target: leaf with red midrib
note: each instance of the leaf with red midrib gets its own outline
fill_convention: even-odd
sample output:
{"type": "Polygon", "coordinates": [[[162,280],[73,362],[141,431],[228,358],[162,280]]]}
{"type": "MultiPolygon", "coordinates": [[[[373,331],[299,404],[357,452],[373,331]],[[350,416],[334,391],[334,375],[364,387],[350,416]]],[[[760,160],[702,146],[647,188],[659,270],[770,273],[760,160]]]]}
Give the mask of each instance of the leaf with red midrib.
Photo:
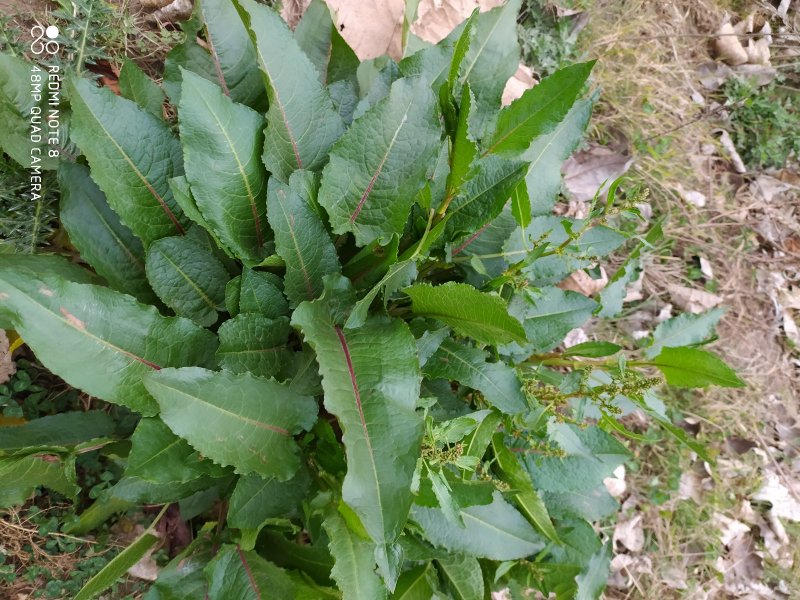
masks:
{"type": "Polygon", "coordinates": [[[205,456],[222,466],[233,466],[239,474],[257,473],[264,477],[275,477],[282,481],[292,477],[300,465],[297,446],[291,436],[311,428],[316,420],[317,405],[313,398],[295,393],[287,386],[270,379],[255,377],[248,373],[214,372],[199,368],[190,367],[179,369],[166,369],[151,373],[144,378],[145,387],[156,399],[161,409],[160,417],[172,430],[205,456]],[[208,429],[208,423],[214,423],[213,432],[208,429]]]}
{"type": "Polygon", "coordinates": [[[157,371],[163,367],[205,364],[212,362],[217,343],[215,335],[185,319],[161,316],[154,307],[140,304],[132,297],[103,287],[69,281],[63,277],[64,270],[54,268],[52,257],[37,256],[21,257],[6,255],[0,261],[0,305],[11,312],[13,326],[44,365],[72,385],[107,401],[124,405],[146,416],[157,413],[157,405],[144,388],[141,379],[145,373],[157,371]]]}
{"type": "Polygon", "coordinates": [[[403,321],[370,315],[362,327],[344,330],[340,325],[346,316],[338,313],[338,307],[347,305],[353,294],[349,280],[331,275],[326,280],[326,292],[318,301],[302,303],[294,312],[292,324],[302,332],[307,342],[315,349],[325,392],[325,408],[337,417],[342,428],[348,467],[342,490],[344,501],[356,512],[373,541],[380,546],[392,543],[400,533],[406,521],[412,500],[410,487],[421,440],[422,422],[415,409],[421,379],[414,338],[403,321]]]}
{"type": "Polygon", "coordinates": [[[357,119],[330,151],[330,161],[324,169],[318,202],[327,210],[334,233],[353,232],[358,246],[366,245],[377,239],[383,244],[402,231],[417,192],[425,182],[428,171],[440,148],[442,134],[436,111],[436,100],[428,84],[422,79],[401,79],[393,82],[389,95],[357,119]]]}

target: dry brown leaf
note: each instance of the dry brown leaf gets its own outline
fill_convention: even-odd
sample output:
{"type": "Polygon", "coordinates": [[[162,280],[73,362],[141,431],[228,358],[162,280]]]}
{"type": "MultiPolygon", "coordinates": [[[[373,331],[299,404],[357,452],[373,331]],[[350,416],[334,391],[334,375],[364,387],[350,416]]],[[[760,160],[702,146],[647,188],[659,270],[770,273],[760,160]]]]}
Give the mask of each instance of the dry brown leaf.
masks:
{"type": "Polygon", "coordinates": [[[741,173],[745,173],[747,170],[728,132],[724,130],[718,130],[720,133],[719,141],[727,153],[736,172],[741,173]]]}
{"type": "Polygon", "coordinates": [[[643,517],[640,513],[628,520],[619,520],[615,527],[613,535],[613,542],[616,548],[618,543],[631,552],[640,552],[643,548],[645,539],[642,521],[643,517]]]}
{"type": "Polygon", "coordinates": [[[625,465],[621,465],[613,471],[613,476],[605,478],[603,481],[604,486],[610,495],[615,498],[620,498],[627,490],[625,465]]]}
{"type": "Polygon", "coordinates": [[[405,5],[404,0],[326,0],[334,15],[334,20],[343,37],[361,60],[374,58],[388,53],[393,59],[399,60],[402,54],[401,39],[405,5]]]}
{"type": "Polygon", "coordinates": [[[138,562],[128,569],[127,573],[131,576],[146,581],[154,581],[157,579],[159,572],[159,568],[152,555],[152,547],[138,562]]]}
{"type": "Polygon", "coordinates": [[[570,197],[575,200],[586,201],[591,200],[602,186],[601,195],[612,182],[628,170],[633,161],[630,157],[605,147],[595,144],[584,150],[577,152],[564,163],[562,170],[564,177],[564,184],[570,197]]]}
{"type": "Polygon", "coordinates": [[[556,285],[563,290],[570,290],[584,295],[590,297],[600,292],[608,284],[608,277],[603,267],[600,268],[601,275],[599,279],[594,279],[583,270],[576,271],[556,285]]]}
{"type": "Polygon", "coordinates": [[[569,331],[565,337],[562,343],[565,348],[569,348],[576,345],[590,341],[586,332],[581,328],[576,328],[569,331]]]}
{"type": "Polygon", "coordinates": [[[507,82],[502,95],[502,103],[505,107],[522,96],[524,92],[533,87],[537,83],[533,76],[532,70],[524,64],[520,63],[516,72],[507,82]]]}
{"type": "Polygon", "coordinates": [[[0,384],[3,384],[9,381],[16,371],[16,365],[11,356],[9,340],[4,330],[0,329],[0,384]]]}
{"type": "Polygon", "coordinates": [[[793,521],[800,522],[800,502],[795,494],[784,483],[776,473],[768,471],[765,474],[764,482],[761,488],[751,498],[756,500],[769,502],[772,506],[771,511],[776,517],[788,519],[793,521]]]}
{"type": "Polygon", "coordinates": [[[478,8],[483,12],[504,4],[506,0],[420,0],[417,11],[417,18],[411,27],[411,31],[420,38],[431,43],[437,43],[451,32],[455,27],[468,18],[474,9],[478,8]]]}
{"type": "Polygon", "coordinates": [[[652,574],[652,562],[650,558],[646,556],[632,556],[628,554],[618,554],[612,559],[610,567],[611,574],[608,580],[608,586],[624,589],[631,588],[634,584],[634,580],[638,579],[640,575],[652,574]]]}
{"type": "Polygon", "coordinates": [[[296,27],[302,16],[312,0],[283,0],[280,13],[282,17],[293,30],[296,27]]]}
{"type": "Polygon", "coordinates": [[[730,65],[740,65],[748,62],[748,56],[747,52],[735,34],[736,32],[733,26],[729,22],[721,25],[718,31],[718,36],[715,40],[714,44],[716,56],[721,60],[730,65]]]}
{"type": "Polygon", "coordinates": [[[722,302],[722,298],[715,294],[708,292],[675,284],[671,284],[666,288],[673,302],[685,312],[695,313],[699,313],[715,307],[722,302]]]}

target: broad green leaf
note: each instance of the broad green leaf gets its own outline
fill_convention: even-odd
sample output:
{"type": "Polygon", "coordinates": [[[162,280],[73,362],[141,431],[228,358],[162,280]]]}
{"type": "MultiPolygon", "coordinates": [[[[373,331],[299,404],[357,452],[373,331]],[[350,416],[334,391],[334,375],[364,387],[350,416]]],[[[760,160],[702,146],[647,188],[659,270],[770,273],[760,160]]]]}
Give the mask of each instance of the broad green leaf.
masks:
{"type": "Polygon", "coordinates": [[[520,513],[504,500],[499,492],[495,492],[491,504],[461,508],[461,514],[464,524],[462,528],[448,520],[440,509],[414,506],[411,517],[419,524],[427,539],[435,545],[451,552],[462,552],[475,557],[496,560],[510,560],[528,557],[542,549],[545,545],[542,539],[520,513]]]}
{"type": "Polygon", "coordinates": [[[195,4],[195,13],[189,21],[181,24],[186,37],[185,41],[171,50],[165,60],[164,85],[174,105],[179,104],[182,78],[181,68],[195,73],[220,86],[232,100],[260,111],[266,110],[266,91],[256,61],[255,49],[238,13],[230,0],[203,0],[195,4]],[[205,42],[201,45],[197,40],[200,29],[205,42]]]}
{"type": "Polygon", "coordinates": [[[376,58],[363,61],[359,66],[357,73],[359,96],[360,100],[353,114],[355,120],[389,95],[393,83],[402,76],[399,67],[389,56],[381,56],[376,58]]]}
{"type": "Polygon", "coordinates": [[[422,436],[422,421],[414,411],[419,394],[420,376],[414,339],[403,321],[370,315],[361,328],[344,330],[341,325],[345,317],[341,303],[351,304],[353,291],[346,279],[328,276],[325,294],[320,300],[302,303],[293,314],[292,325],[301,330],[306,340],[316,351],[325,392],[325,409],[337,417],[342,428],[348,468],[342,487],[343,499],[359,516],[370,536],[380,548],[392,543],[403,529],[412,500],[410,487],[422,436]]]}
{"type": "MultiPolygon", "coordinates": [[[[180,102],[182,78],[182,71],[186,70],[202,76],[209,81],[219,84],[220,80],[217,66],[206,44],[198,42],[202,35],[201,30],[206,29],[197,3],[194,11],[189,19],[181,24],[181,28],[184,35],[183,41],[170,50],[166,56],[164,63],[163,81],[162,85],[173,106],[177,106],[180,102]]],[[[251,45],[238,14],[234,14],[235,22],[227,24],[240,27],[242,32],[241,38],[251,45]]],[[[258,76],[259,87],[264,97],[267,95],[258,76]]],[[[256,65],[251,64],[258,75],[256,65]]],[[[220,0],[220,4],[226,4],[225,0],[220,0]]]]}
{"type": "Polygon", "coordinates": [[[302,468],[288,481],[280,481],[273,477],[263,478],[257,475],[249,475],[240,477],[231,496],[227,516],[227,525],[242,531],[242,543],[245,549],[252,549],[260,530],[268,519],[293,514],[307,493],[311,480],[306,469],[302,468]]]}
{"type": "Polygon", "coordinates": [[[686,313],[659,323],[653,334],[653,344],[645,350],[646,355],[651,358],[659,354],[662,348],[669,347],[686,346],[702,342],[711,336],[716,325],[724,313],[724,309],[717,308],[697,314],[686,313]]]}
{"type": "Polygon", "coordinates": [[[576,356],[596,358],[610,356],[622,350],[621,346],[609,342],[599,341],[588,341],[569,347],[564,351],[563,356],[567,357],[572,356],[576,356]]]}
{"type": "Polygon", "coordinates": [[[38,454],[25,456],[0,458],[0,479],[4,483],[0,488],[0,508],[18,507],[24,504],[30,497],[38,486],[44,486],[59,492],[68,497],[75,497],[80,490],[75,481],[75,460],[73,456],[63,459],[57,456],[46,454],[38,454]]]}
{"type": "Polygon", "coordinates": [[[263,476],[286,480],[295,473],[300,463],[293,435],[310,428],[316,420],[317,406],[312,398],[294,393],[285,385],[250,375],[208,371],[200,368],[166,369],[152,373],[145,378],[145,386],[160,404],[162,420],[178,435],[184,438],[203,455],[224,466],[232,465],[239,474],[257,473],[263,476]],[[209,430],[208,423],[214,423],[214,430],[209,430]]]}
{"type": "Polygon", "coordinates": [[[663,237],[662,223],[657,222],[645,235],[629,254],[627,259],[618,269],[611,278],[607,286],[600,293],[601,308],[596,314],[602,318],[614,317],[621,312],[628,285],[639,277],[640,265],[639,257],[642,250],[653,247],[654,243],[663,237]]]}
{"type": "Polygon", "coordinates": [[[513,452],[507,447],[505,437],[503,433],[498,432],[493,436],[492,445],[497,466],[502,474],[503,480],[516,489],[513,497],[516,504],[529,521],[533,524],[550,540],[556,543],[560,543],[556,532],[545,505],[534,487],[530,476],[513,452]]]}
{"type": "Polygon", "coordinates": [[[148,284],[145,273],[144,252],[141,241],[120,221],[116,213],[109,206],[103,193],[91,179],[87,167],[74,163],[62,162],[58,175],[61,192],[60,220],[72,243],[80,252],[82,258],[91,265],[114,289],[131,294],[144,303],[152,303],[157,299],[148,284]]]}
{"type": "MultiPolygon", "coordinates": [[[[260,554],[280,567],[302,571],[321,585],[332,586],[331,572],[334,562],[325,544],[302,544],[291,542],[283,535],[266,530],[260,535],[257,550],[260,554]]],[[[311,597],[307,600],[317,600],[317,597],[311,597]]],[[[341,593],[336,597],[341,598],[341,593]]]]}
{"type": "Polygon", "coordinates": [[[584,62],[564,68],[545,78],[537,85],[525,91],[522,96],[500,112],[493,135],[488,141],[484,155],[493,153],[505,156],[517,157],[525,151],[538,136],[549,133],[566,117],[583,87],[596,61],[584,62]]]}
{"type": "Polygon", "coordinates": [[[532,215],[543,215],[550,214],[562,184],[561,165],[575,149],[580,142],[590,117],[593,105],[592,100],[578,100],[560,123],[548,133],[537,137],[529,147],[519,156],[530,164],[526,177],[527,189],[532,215]]]}
{"type": "Polygon", "coordinates": [[[407,286],[417,277],[417,267],[414,261],[408,260],[393,264],[388,270],[384,276],[362,299],[357,302],[345,324],[345,328],[356,328],[362,326],[366,320],[369,308],[378,294],[382,291],[384,295],[384,306],[390,296],[396,291],[407,286]]]}
{"type": "Polygon", "coordinates": [[[263,122],[262,116],[246,106],[235,103],[225,96],[219,87],[199,76],[187,71],[183,75],[181,102],[179,108],[180,130],[183,147],[186,173],[197,207],[213,231],[227,248],[240,257],[255,260],[263,258],[263,245],[267,235],[266,202],[267,176],[259,157],[264,138],[261,130],[263,122]]]}
{"type": "Polygon", "coordinates": [[[447,553],[437,557],[436,564],[454,598],[458,600],[484,600],[484,582],[479,562],[474,557],[452,553],[447,553]]]}
{"type": "MultiPolygon", "coordinates": [[[[475,37],[474,27],[479,14],[479,10],[473,10],[469,18],[465,21],[454,47],[448,74],[448,84],[451,94],[456,90],[461,66],[468,52],[475,37]]],[[[469,85],[466,82],[463,87],[468,89],[469,85]]]]}
{"type": "Polygon", "coordinates": [[[527,227],[531,219],[531,205],[527,188],[527,184],[524,179],[516,187],[513,191],[511,197],[511,211],[516,222],[523,228],[527,227]]]}
{"type": "Polygon", "coordinates": [[[463,28],[459,26],[435,45],[429,45],[420,49],[412,54],[404,57],[398,65],[401,76],[409,78],[420,78],[426,81],[434,91],[439,90],[446,80],[449,68],[452,62],[454,47],[463,28]]]}
{"type": "Polygon", "coordinates": [[[440,149],[441,130],[436,115],[436,101],[430,88],[421,79],[401,79],[393,83],[389,95],[356,120],[331,150],[330,163],[324,168],[318,202],[327,210],[334,233],[352,232],[359,247],[376,240],[381,244],[387,244],[393,236],[402,233],[417,192],[423,184],[429,166],[440,149]]]}
{"type": "Polygon", "coordinates": [[[576,600],[594,600],[600,597],[605,587],[609,575],[612,552],[612,544],[609,542],[604,545],[601,550],[592,556],[586,569],[579,574],[576,578],[577,587],[576,600]]]}
{"type": "Polygon", "coordinates": [[[262,600],[266,598],[291,599],[295,597],[295,587],[291,579],[284,571],[261,557],[255,552],[242,550],[239,546],[225,545],[205,568],[208,585],[206,596],[209,600],[262,600]]]}
{"type": "Polygon", "coordinates": [[[204,458],[182,438],[178,437],[159,418],[143,418],[139,423],[131,438],[131,448],[123,478],[113,489],[113,495],[118,498],[139,502],[154,503],[175,501],[212,485],[215,479],[227,477],[231,472],[204,458]]]}
{"type": "Polygon", "coordinates": [[[255,313],[271,319],[289,315],[288,303],[282,292],[283,288],[283,282],[276,274],[244,268],[241,275],[231,280],[226,286],[225,299],[225,304],[229,313],[234,316],[240,313],[255,313]]]}
{"type": "Polygon", "coordinates": [[[724,387],[746,387],[745,382],[740,379],[733,370],[713,353],[693,348],[679,347],[680,348],[664,347],[656,357],[647,362],[651,365],[657,367],[664,375],[668,384],[681,387],[706,387],[710,385],[716,385],[724,387]]]}
{"type": "Polygon", "coordinates": [[[576,233],[583,228],[583,222],[578,220],[567,220],[554,215],[533,217],[530,224],[524,231],[518,230],[510,236],[503,248],[505,258],[512,264],[525,260],[529,263],[522,270],[532,285],[539,287],[556,283],[574,271],[597,262],[598,258],[607,255],[625,242],[626,236],[609,227],[599,226],[589,228],[576,240],[571,240],[566,228],[568,225],[576,233]],[[552,247],[564,246],[564,252],[538,257],[531,261],[531,251],[535,243],[539,246],[546,242],[552,247]]]}
{"type": "Polygon", "coordinates": [[[163,118],[163,105],[165,96],[161,88],[130,59],[126,59],[120,71],[118,83],[121,95],[133,101],[139,106],[159,119],[163,118]]]}
{"type": "MultiPolygon", "coordinates": [[[[421,321],[421,325],[424,329],[422,334],[417,340],[417,350],[419,358],[420,367],[422,368],[441,345],[444,340],[449,336],[449,328],[445,326],[438,329],[427,329],[427,321],[421,321]]],[[[411,323],[413,328],[414,322],[411,323]]],[[[412,329],[416,334],[418,333],[412,329]]]]}
{"type": "Polygon", "coordinates": [[[151,549],[160,539],[149,527],[132,543],[103,567],[103,569],[88,581],[75,596],[75,600],[89,600],[101,594],[115,583],[151,549]]]}
{"type": "Polygon", "coordinates": [[[442,285],[417,284],[404,290],[411,298],[413,314],[434,318],[447,324],[460,334],[471,337],[484,344],[499,344],[517,341],[524,343],[525,333],[520,322],[510,315],[505,301],[496,294],[484,293],[467,284],[449,282],[442,285]]]}
{"type": "Polygon", "coordinates": [[[32,420],[20,425],[8,426],[0,426],[0,457],[51,451],[57,452],[89,440],[111,436],[114,431],[114,423],[106,413],[96,410],[87,412],[73,411],[47,416],[32,420]]]}
{"type": "Polygon", "coordinates": [[[387,592],[383,583],[374,570],[375,561],[372,543],[359,537],[347,527],[345,520],[335,511],[329,510],[323,524],[329,538],[328,548],[334,559],[334,564],[331,575],[346,600],[380,600],[386,598],[387,592]]]}
{"type": "MultiPolygon", "coordinates": [[[[214,80],[233,101],[249,106],[262,112],[266,105],[266,93],[256,60],[256,51],[240,18],[235,7],[230,0],[199,0],[198,9],[205,25],[206,39],[211,57],[214,63],[216,79],[214,80]]],[[[186,69],[193,70],[188,65],[186,69]]]]}
{"type": "MultiPolygon", "coordinates": [[[[507,208],[502,211],[498,217],[485,225],[457,240],[452,244],[450,250],[454,263],[461,265],[472,260],[473,256],[478,257],[490,277],[499,277],[509,264],[503,255],[503,246],[515,229],[519,230],[510,210],[507,208]]],[[[477,278],[468,276],[467,281],[477,286],[485,282],[486,277],[482,275],[477,278]]]]}
{"type": "Polygon", "coordinates": [[[475,96],[476,104],[476,133],[480,134],[487,124],[487,120],[500,104],[502,92],[508,80],[518,68],[520,53],[517,35],[517,17],[520,11],[521,0],[509,0],[505,5],[480,14],[476,17],[473,40],[459,70],[459,83],[467,82],[475,96]]]}
{"type": "Polygon", "coordinates": [[[323,0],[313,0],[305,11],[294,32],[294,36],[301,48],[317,69],[322,84],[326,85],[339,81],[351,81],[357,85],[356,71],[359,64],[359,60],[354,51],[349,47],[340,34],[331,17],[330,10],[323,0]]]}
{"type": "Polygon", "coordinates": [[[92,177],[104,193],[111,207],[130,230],[143,241],[145,246],[162,237],[184,233],[189,223],[173,198],[168,179],[183,174],[181,145],[166,123],[140,108],[132,101],[116,96],[107,88],[98,88],[88,79],[79,79],[70,89],[72,116],[70,131],[72,138],[88,159],[92,177]]]}
{"type": "Polygon", "coordinates": [[[531,477],[536,490],[540,492],[551,514],[557,517],[564,514],[572,514],[590,520],[598,519],[616,508],[616,503],[608,494],[602,480],[611,476],[616,468],[626,462],[630,455],[626,448],[613,437],[596,426],[581,427],[552,421],[548,425],[549,437],[563,450],[563,456],[541,455],[526,451],[524,445],[519,455],[531,477]]]}
{"type": "Polygon", "coordinates": [[[288,348],[288,338],[291,330],[288,318],[282,317],[271,319],[258,314],[243,313],[222,323],[218,331],[220,345],[217,351],[217,358],[222,369],[237,373],[249,372],[259,377],[272,377],[277,375],[284,364],[290,360],[290,352],[288,348]]]}
{"type": "Polygon", "coordinates": [[[536,292],[524,291],[515,295],[509,305],[509,313],[521,320],[529,343],[523,348],[526,354],[546,352],[559,345],[569,331],[582,325],[591,315],[597,304],[592,300],[576,292],[562,290],[555,287],[549,287],[536,292]]]}
{"type": "MultiPolygon", "coordinates": [[[[48,144],[48,135],[42,135],[40,140],[33,142],[31,138],[32,128],[31,116],[35,110],[41,110],[43,114],[47,114],[47,94],[41,94],[41,100],[37,100],[32,92],[34,84],[41,83],[42,89],[46,89],[48,74],[47,67],[27,62],[6,51],[0,53],[0,149],[25,168],[38,167],[45,169],[56,169],[59,163],[58,158],[50,157],[48,151],[54,148],[48,144]]],[[[65,144],[67,140],[61,139],[60,144],[65,144]]]]}
{"type": "Polygon", "coordinates": [[[273,178],[269,183],[268,200],[268,211],[270,224],[275,232],[276,250],[286,264],[285,293],[293,307],[305,300],[315,300],[323,291],[323,276],[334,273],[339,273],[341,269],[336,251],[323,222],[311,207],[312,198],[308,194],[308,190],[313,189],[313,174],[305,171],[292,173],[288,186],[273,178]]]}
{"type": "Polygon", "coordinates": [[[147,416],[157,413],[158,406],[145,390],[141,380],[143,373],[169,366],[206,365],[212,361],[217,342],[213,334],[182,318],[162,317],[154,307],[141,305],[131,297],[103,287],[71,282],[58,275],[46,273],[47,261],[41,255],[20,261],[19,256],[0,256],[0,313],[10,318],[14,328],[34,352],[43,365],[70,384],[106,401],[124,405],[147,416]]]}
{"type": "Polygon", "coordinates": [[[463,455],[482,459],[494,434],[502,420],[500,414],[493,410],[480,422],[476,428],[465,441],[464,446],[463,455]]]}
{"type": "Polygon", "coordinates": [[[327,162],[329,149],[344,131],[344,123],[335,110],[328,93],[321,85],[316,69],[307,56],[303,53],[286,24],[276,12],[251,0],[236,0],[234,3],[255,45],[258,62],[268,90],[269,103],[263,160],[268,170],[281,181],[288,181],[289,175],[297,169],[317,170],[327,162]]]}
{"type": "Polygon", "coordinates": [[[426,363],[423,370],[426,377],[454,380],[481,392],[487,402],[506,414],[516,414],[526,409],[528,405],[522,392],[522,385],[513,368],[503,362],[488,362],[489,355],[486,351],[457,343],[453,340],[444,340],[436,352],[426,363]]]}
{"type": "Polygon", "coordinates": [[[489,156],[476,162],[460,189],[460,193],[455,197],[447,211],[449,218],[447,229],[451,236],[464,233],[473,233],[499,215],[524,177],[528,167],[527,163],[509,160],[494,156],[489,156]]]}
{"type": "MultiPolygon", "coordinates": [[[[201,529],[190,545],[159,570],[158,576],[149,593],[153,596],[152,600],[194,600],[198,598],[204,598],[207,590],[207,583],[203,569],[214,556],[214,550],[212,534],[215,528],[216,522],[207,522],[201,529]]],[[[142,600],[151,600],[148,595],[142,600]]]]}
{"type": "Polygon", "coordinates": [[[623,303],[627,293],[627,288],[630,283],[638,279],[640,271],[638,259],[633,259],[625,262],[612,277],[607,285],[601,291],[599,295],[599,300],[601,307],[596,316],[602,318],[609,318],[617,316],[623,310],[623,303]]]}
{"type": "Polygon", "coordinates": [[[151,286],[160,299],[178,315],[189,318],[202,326],[214,325],[218,317],[217,312],[224,310],[225,286],[229,279],[229,275],[220,261],[212,254],[196,242],[188,237],[173,236],[160,239],[153,243],[148,249],[145,263],[147,276],[151,286]]]}
{"type": "Polygon", "coordinates": [[[391,596],[392,600],[430,600],[433,596],[434,590],[431,583],[433,576],[430,564],[425,564],[411,569],[403,573],[399,578],[394,592],[391,596]]]}
{"type": "Polygon", "coordinates": [[[477,143],[470,131],[470,123],[469,118],[474,103],[474,99],[468,84],[463,86],[452,152],[451,167],[447,177],[447,189],[450,197],[455,197],[459,192],[463,183],[467,179],[474,160],[477,154],[477,143]]]}

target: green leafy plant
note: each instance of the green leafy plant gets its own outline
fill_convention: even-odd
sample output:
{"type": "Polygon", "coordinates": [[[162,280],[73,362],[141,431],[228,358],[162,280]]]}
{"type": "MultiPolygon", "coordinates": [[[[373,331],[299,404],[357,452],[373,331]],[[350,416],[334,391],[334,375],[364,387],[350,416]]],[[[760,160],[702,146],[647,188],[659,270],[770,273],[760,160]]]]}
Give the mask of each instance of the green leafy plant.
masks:
{"type": "MultiPolygon", "coordinates": [[[[626,285],[637,277],[639,254],[661,235],[658,226],[640,237],[613,224],[636,214],[637,197],[617,198],[618,181],[583,220],[552,215],[560,186],[559,166],[579,142],[593,103],[582,95],[593,63],[577,64],[558,71],[506,108],[498,106],[505,82],[518,66],[519,50],[513,35],[519,1],[472,17],[441,42],[395,62],[384,58],[360,62],[343,41],[322,2],[315,1],[293,35],[274,11],[251,0],[201,0],[183,43],[166,58],[163,87],[136,74],[119,97],[83,78],[69,83],[70,135],[82,158],[59,164],[62,226],[93,272],[55,255],[0,256],[0,314],[4,327],[16,330],[44,365],[76,388],[141,415],[131,436],[120,435],[105,411],[63,412],[0,430],[3,504],[23,503],[38,485],[76,497],[75,456],[89,451],[107,453],[124,465],[123,476],[69,527],[73,534],[91,530],[115,512],[140,505],[180,503],[185,518],[209,516],[192,543],[162,569],[146,598],[484,598],[490,590],[535,588],[562,598],[597,598],[604,587],[611,550],[591,526],[617,509],[602,481],[629,457],[618,415],[639,408],[703,456],[706,452],[672,424],[653,389],[660,373],[681,387],[743,384],[713,353],[694,347],[708,340],[718,314],[662,324],[645,350],[634,353],[608,342],[589,342],[559,351],[566,334],[595,315],[609,319],[620,312],[626,285]],[[596,300],[554,285],[628,243],[631,253],[596,300]],[[177,124],[164,121],[163,92],[177,111],[177,124]]],[[[157,542],[153,526],[85,585],[78,598],[97,596],[157,542]]]]}
{"type": "Polygon", "coordinates": [[[727,82],[722,91],[731,106],[729,118],[734,142],[746,165],[751,169],[783,168],[790,156],[800,156],[800,117],[797,110],[795,93],[786,93],[784,87],[774,82],[760,88],[745,80],[734,78],[727,82]]]}

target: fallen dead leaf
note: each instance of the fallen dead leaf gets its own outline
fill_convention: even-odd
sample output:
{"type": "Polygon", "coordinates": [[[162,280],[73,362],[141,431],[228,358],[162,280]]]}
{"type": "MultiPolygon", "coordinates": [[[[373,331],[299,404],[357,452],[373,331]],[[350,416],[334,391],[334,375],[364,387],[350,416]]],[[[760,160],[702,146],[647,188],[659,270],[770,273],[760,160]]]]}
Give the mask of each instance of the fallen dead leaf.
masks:
{"type": "Polygon", "coordinates": [[[646,556],[632,556],[628,554],[619,554],[613,557],[610,567],[611,574],[608,580],[608,585],[615,588],[626,589],[632,587],[640,575],[652,574],[652,562],[650,558],[646,556]]]}
{"type": "Polygon", "coordinates": [[[683,590],[688,589],[687,580],[687,573],[685,568],[677,566],[671,566],[663,571],[661,581],[668,587],[672,589],[683,590]]]}
{"type": "Polygon", "coordinates": [[[12,358],[10,350],[10,342],[4,330],[0,329],[0,384],[3,384],[10,380],[16,371],[16,365],[12,358]]]}
{"type": "Polygon", "coordinates": [[[627,488],[625,465],[621,465],[613,471],[613,476],[604,479],[603,483],[610,495],[615,498],[620,498],[625,493],[627,488]]]}
{"type": "Polygon", "coordinates": [[[676,187],[682,199],[689,204],[690,204],[699,208],[705,207],[707,203],[707,197],[702,193],[695,190],[685,190],[679,183],[676,187]]]}
{"type": "Polygon", "coordinates": [[[717,58],[728,64],[733,66],[743,64],[748,62],[748,56],[747,52],[735,34],[736,32],[730,22],[726,22],[721,25],[717,33],[718,37],[714,40],[714,47],[717,58]]]}
{"type": "Polygon", "coordinates": [[[302,16],[310,4],[310,0],[283,0],[280,13],[282,17],[293,30],[296,27],[302,16]]]}
{"type": "Polygon", "coordinates": [[[722,302],[722,298],[715,294],[702,290],[687,287],[674,284],[667,285],[667,290],[673,302],[685,312],[695,313],[699,313],[715,307],[722,302]]]}
{"type": "Polygon", "coordinates": [[[524,64],[520,63],[518,68],[514,75],[507,82],[502,95],[502,103],[505,107],[522,96],[524,92],[533,87],[537,83],[533,76],[532,70],[524,64]]]}
{"type": "Polygon", "coordinates": [[[632,518],[627,520],[619,520],[615,527],[613,535],[613,541],[616,548],[618,543],[631,552],[640,552],[644,545],[644,531],[642,523],[643,516],[640,512],[632,518]]]}
{"type": "Polygon", "coordinates": [[[728,132],[724,130],[717,130],[720,134],[719,141],[727,153],[736,172],[741,173],[745,173],[747,170],[728,132]]]}
{"type": "Polygon", "coordinates": [[[563,290],[570,290],[584,295],[590,297],[600,292],[608,284],[608,277],[604,268],[600,267],[601,278],[594,279],[582,269],[572,273],[566,278],[556,285],[563,290]]]}
{"type": "Polygon", "coordinates": [[[588,149],[577,152],[564,163],[562,170],[564,177],[564,184],[569,195],[573,200],[588,201],[593,199],[597,193],[603,194],[614,180],[626,172],[633,162],[632,158],[603,146],[592,144],[588,149]]]}
{"type": "Polygon", "coordinates": [[[475,8],[479,8],[483,12],[504,4],[505,0],[420,0],[417,10],[417,18],[411,26],[411,31],[420,38],[431,43],[437,43],[451,32],[455,27],[468,18],[475,8]]]}
{"type": "Polygon", "coordinates": [[[762,486],[752,497],[753,500],[764,501],[769,502],[772,506],[771,511],[775,517],[783,518],[798,522],[800,522],[800,501],[784,483],[776,473],[767,470],[762,486]]]}
{"type": "Polygon", "coordinates": [[[586,333],[582,328],[577,328],[568,332],[564,339],[562,343],[565,348],[569,348],[578,344],[583,343],[589,341],[588,335],[586,333]]]}
{"type": "Polygon", "coordinates": [[[153,547],[145,553],[139,561],[131,567],[127,571],[130,576],[147,581],[154,581],[157,579],[159,572],[159,568],[152,555],[153,547]]]}
{"type": "Polygon", "coordinates": [[[400,60],[402,52],[401,37],[405,5],[404,0],[360,0],[356,2],[352,0],[327,0],[328,5],[334,14],[334,20],[343,37],[361,60],[365,60],[387,54],[396,60],[400,60]]]}

